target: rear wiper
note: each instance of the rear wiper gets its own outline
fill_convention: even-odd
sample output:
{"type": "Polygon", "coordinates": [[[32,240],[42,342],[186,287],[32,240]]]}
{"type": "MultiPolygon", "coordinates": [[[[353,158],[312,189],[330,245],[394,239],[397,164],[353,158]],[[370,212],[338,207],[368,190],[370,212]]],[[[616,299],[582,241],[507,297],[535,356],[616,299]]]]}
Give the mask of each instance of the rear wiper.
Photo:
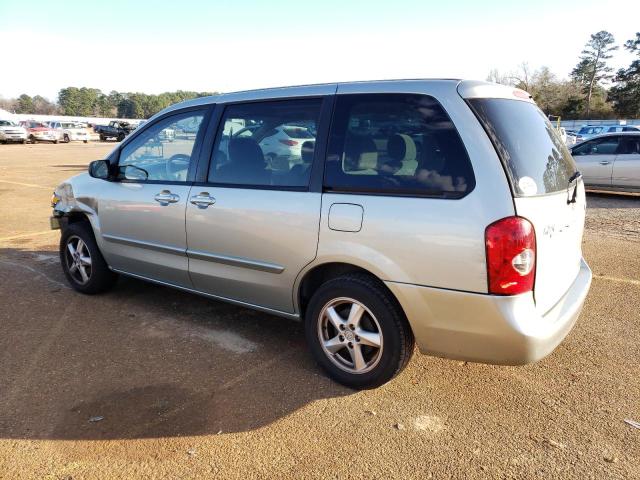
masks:
{"type": "Polygon", "coordinates": [[[577,181],[582,175],[581,171],[576,171],[569,179],[568,183],[567,192],[567,204],[571,204],[576,202],[578,184],[577,181]],[[572,196],[569,199],[569,190],[574,182],[575,182],[575,184],[572,196]]]}

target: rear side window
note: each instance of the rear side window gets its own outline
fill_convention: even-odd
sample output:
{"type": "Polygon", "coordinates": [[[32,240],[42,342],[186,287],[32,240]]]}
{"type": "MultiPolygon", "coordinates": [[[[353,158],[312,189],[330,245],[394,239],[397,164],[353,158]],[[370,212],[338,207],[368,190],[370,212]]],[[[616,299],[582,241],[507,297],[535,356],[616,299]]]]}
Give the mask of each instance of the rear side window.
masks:
{"type": "Polygon", "coordinates": [[[535,104],[517,100],[489,98],[487,99],[469,99],[469,104],[482,124],[493,143],[499,156],[505,167],[513,191],[516,196],[532,196],[567,190],[569,180],[576,170],[575,164],[566,146],[543,113],[535,104]]]}
{"type": "Polygon", "coordinates": [[[453,198],[463,197],[475,187],[475,180],[468,154],[452,122],[440,104],[433,98],[425,95],[405,94],[356,94],[337,96],[329,143],[324,182],[326,190],[371,193],[420,195],[453,198]]]}
{"type": "Polygon", "coordinates": [[[226,106],[217,137],[208,178],[208,182],[216,184],[255,187],[271,187],[304,188],[308,186],[315,149],[315,140],[322,99],[306,99],[260,102],[226,106]]]}
{"type": "Polygon", "coordinates": [[[640,136],[634,136],[623,137],[620,142],[619,149],[618,147],[617,154],[628,155],[628,154],[635,155],[640,154],[640,136]]]}

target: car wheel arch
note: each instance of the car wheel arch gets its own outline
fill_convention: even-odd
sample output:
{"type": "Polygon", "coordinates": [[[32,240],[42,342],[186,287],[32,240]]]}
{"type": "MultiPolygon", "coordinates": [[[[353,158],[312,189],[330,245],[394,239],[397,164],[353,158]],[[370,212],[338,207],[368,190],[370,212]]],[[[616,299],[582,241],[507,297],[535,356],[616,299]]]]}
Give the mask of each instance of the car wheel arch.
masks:
{"type": "Polygon", "coordinates": [[[382,288],[386,290],[395,301],[397,306],[404,316],[405,313],[399,301],[393,292],[389,289],[381,278],[369,269],[365,268],[354,263],[342,262],[325,262],[310,266],[300,274],[297,283],[296,293],[294,298],[295,306],[300,315],[300,319],[304,319],[306,308],[313,293],[319,286],[331,279],[351,274],[361,274],[369,276],[379,283],[382,288]]]}

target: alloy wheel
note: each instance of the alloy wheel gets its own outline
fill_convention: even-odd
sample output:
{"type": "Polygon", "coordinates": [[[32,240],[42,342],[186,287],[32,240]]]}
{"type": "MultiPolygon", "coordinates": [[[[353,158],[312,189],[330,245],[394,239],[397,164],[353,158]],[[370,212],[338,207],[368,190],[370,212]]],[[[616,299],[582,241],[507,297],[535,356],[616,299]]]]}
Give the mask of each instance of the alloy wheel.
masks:
{"type": "Polygon", "coordinates": [[[70,274],[74,281],[81,285],[84,285],[88,283],[91,277],[92,269],[92,259],[88,248],[85,242],[80,237],[73,235],[67,241],[65,252],[65,256],[66,266],[70,274]]]}
{"type": "Polygon", "coordinates": [[[318,336],[323,351],[334,364],[343,370],[355,374],[363,374],[373,369],[379,363],[383,349],[383,336],[381,327],[376,318],[368,308],[360,302],[352,298],[342,297],[331,300],[325,305],[321,311],[318,322],[318,336]]]}

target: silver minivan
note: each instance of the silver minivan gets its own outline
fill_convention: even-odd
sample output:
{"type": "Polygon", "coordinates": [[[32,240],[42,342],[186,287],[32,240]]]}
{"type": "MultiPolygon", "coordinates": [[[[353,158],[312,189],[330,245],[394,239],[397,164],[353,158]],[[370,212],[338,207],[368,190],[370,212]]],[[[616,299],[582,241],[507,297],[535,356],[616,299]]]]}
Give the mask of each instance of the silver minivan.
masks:
{"type": "Polygon", "coordinates": [[[537,361],[551,352],[571,330],[582,308],[592,277],[580,251],[585,215],[585,188],[570,153],[527,92],[490,83],[447,79],[344,83],[249,91],[196,99],[167,108],[134,132],[105,159],[92,162],[88,171],[61,184],[54,192],[52,228],[61,228],[60,256],[65,275],[75,290],[92,295],[112,287],[119,273],[304,322],[307,341],[314,358],[333,379],[357,389],[379,386],[399,373],[411,357],[416,342],[422,353],[463,360],[512,365],[537,361]],[[168,141],[161,133],[167,129],[194,132],[168,141]]]}

